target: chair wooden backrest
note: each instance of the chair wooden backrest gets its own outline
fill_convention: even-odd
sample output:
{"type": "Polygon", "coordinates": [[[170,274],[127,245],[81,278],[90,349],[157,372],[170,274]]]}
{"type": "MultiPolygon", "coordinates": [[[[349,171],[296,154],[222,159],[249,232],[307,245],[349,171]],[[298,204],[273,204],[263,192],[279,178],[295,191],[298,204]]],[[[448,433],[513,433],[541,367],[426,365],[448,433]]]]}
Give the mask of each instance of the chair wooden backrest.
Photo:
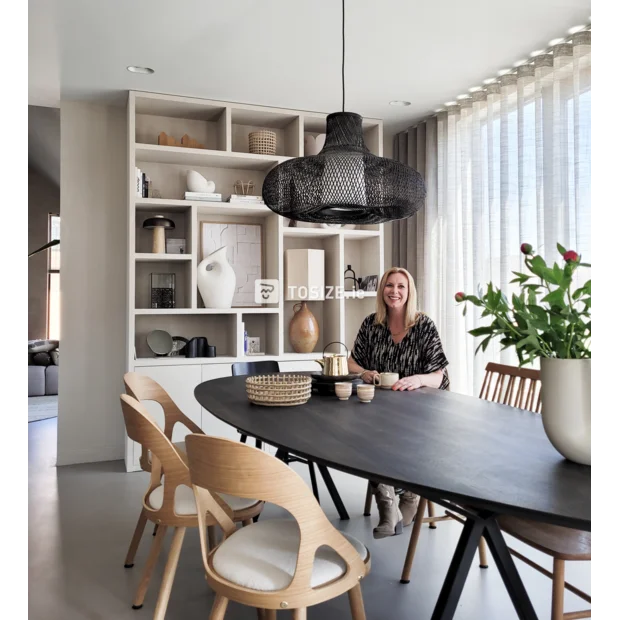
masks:
{"type": "MultiPolygon", "coordinates": [[[[356,585],[359,579],[366,574],[366,565],[353,546],[329,521],[309,488],[300,476],[278,459],[260,450],[235,441],[202,435],[189,435],[186,440],[191,480],[197,500],[202,554],[208,579],[223,586],[227,584],[213,569],[209,560],[212,552],[208,554],[206,524],[203,515],[207,512],[211,513],[222,529],[226,539],[236,532],[235,524],[214,502],[212,493],[223,493],[270,502],[287,510],[297,522],[300,532],[300,543],[294,576],[287,588],[274,592],[260,592],[248,590],[248,601],[256,607],[257,595],[264,602],[285,599],[291,608],[307,606],[334,596],[356,585]],[[343,558],[347,568],[345,575],[336,582],[311,590],[311,578],[316,550],[324,544],[332,548],[343,558]]],[[[235,585],[235,600],[243,602],[239,595],[245,588],[235,585]]]]}
{"type": "Polygon", "coordinates": [[[196,526],[196,515],[176,515],[174,508],[175,494],[178,486],[185,485],[191,488],[191,484],[188,467],[163,431],[140,402],[130,395],[122,394],[120,398],[127,433],[130,439],[139,443],[151,453],[151,473],[149,487],[144,498],[144,508],[151,520],[173,526],[196,526]],[[163,481],[163,500],[160,509],[154,509],[149,502],[149,496],[157,488],[161,486],[163,481]]]}
{"type": "Polygon", "coordinates": [[[489,362],[486,367],[485,374],[479,398],[528,410],[534,412],[541,413],[541,392],[540,371],[535,369],[521,368],[489,362]]]}
{"type": "MultiPolygon", "coordinates": [[[[155,381],[147,376],[133,372],[129,372],[124,375],[124,382],[127,394],[139,401],[155,401],[163,408],[165,423],[163,432],[168,439],[172,441],[174,425],[179,423],[185,426],[193,433],[202,433],[200,427],[182,412],[166,391],[155,381]]],[[[140,466],[146,471],[151,471],[150,457],[147,449],[142,444],[142,454],[140,458],[140,466]]]]}
{"type": "Polygon", "coordinates": [[[280,373],[279,364],[276,360],[263,360],[265,361],[247,362],[237,362],[232,364],[232,376],[253,375],[267,373],[280,373]]]}

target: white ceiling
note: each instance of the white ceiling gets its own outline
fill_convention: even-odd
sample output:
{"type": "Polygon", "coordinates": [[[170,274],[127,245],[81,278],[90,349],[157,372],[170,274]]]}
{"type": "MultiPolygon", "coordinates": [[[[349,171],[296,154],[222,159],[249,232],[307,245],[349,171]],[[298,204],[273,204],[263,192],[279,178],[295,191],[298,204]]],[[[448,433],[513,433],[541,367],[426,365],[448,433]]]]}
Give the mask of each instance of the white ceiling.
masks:
{"type": "MultiPolygon", "coordinates": [[[[59,98],[123,102],[125,91],[132,89],[325,112],[340,110],[341,0],[62,0],[29,0],[30,22],[30,104],[54,106],[59,98]],[[126,65],[152,66],[156,73],[150,76],[127,73],[126,65]]],[[[588,21],[590,14],[590,0],[415,0],[347,0],[347,109],[372,117],[383,118],[389,128],[400,128],[429,113],[442,104],[565,33],[568,28],[588,21]],[[401,109],[387,104],[396,98],[411,101],[413,105],[401,109]]]]}

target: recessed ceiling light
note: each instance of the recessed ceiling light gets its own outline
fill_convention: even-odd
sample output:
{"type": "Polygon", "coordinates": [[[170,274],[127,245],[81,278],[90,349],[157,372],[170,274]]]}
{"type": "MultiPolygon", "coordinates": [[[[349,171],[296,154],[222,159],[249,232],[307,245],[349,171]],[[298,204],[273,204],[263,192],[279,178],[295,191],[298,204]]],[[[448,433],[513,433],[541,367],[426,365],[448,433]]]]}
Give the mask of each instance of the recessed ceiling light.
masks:
{"type": "Polygon", "coordinates": [[[389,102],[390,105],[394,106],[405,107],[411,105],[411,102],[402,100],[394,100],[389,102]]]}
{"type": "Polygon", "coordinates": [[[440,113],[445,111],[445,109],[443,108],[439,108],[434,110],[435,113],[440,113]]]}
{"type": "Polygon", "coordinates": [[[483,81],[483,83],[486,85],[492,84],[496,82],[497,81],[496,78],[488,78],[483,81]]]}
{"type": "Polygon", "coordinates": [[[553,46],[561,44],[565,42],[565,39],[563,38],[557,38],[555,39],[554,39],[549,42],[549,46],[553,46]]]}
{"type": "Polygon", "coordinates": [[[572,35],[583,30],[588,26],[584,25],[579,25],[571,28],[567,31],[569,35],[572,35]]]}
{"type": "Polygon", "coordinates": [[[456,101],[450,101],[443,104],[446,106],[453,106],[458,105],[456,101]]]}
{"type": "Polygon", "coordinates": [[[470,98],[470,95],[468,94],[461,94],[456,97],[457,100],[462,100],[470,98]]]}
{"type": "Polygon", "coordinates": [[[471,93],[474,93],[482,90],[482,87],[480,86],[475,86],[470,88],[467,90],[471,93]]]}
{"type": "Polygon", "coordinates": [[[128,66],[127,69],[129,72],[143,74],[153,74],[154,70],[153,69],[148,67],[134,66],[128,66]]]}
{"type": "Polygon", "coordinates": [[[513,64],[513,67],[517,68],[528,63],[528,59],[523,59],[518,61],[513,64]]]}
{"type": "Polygon", "coordinates": [[[535,57],[545,54],[546,54],[546,50],[542,49],[540,50],[536,50],[530,53],[530,57],[534,58],[535,57]]]}
{"type": "Polygon", "coordinates": [[[512,72],[512,69],[503,69],[499,71],[498,70],[497,75],[500,76],[500,77],[508,74],[512,72]]]}

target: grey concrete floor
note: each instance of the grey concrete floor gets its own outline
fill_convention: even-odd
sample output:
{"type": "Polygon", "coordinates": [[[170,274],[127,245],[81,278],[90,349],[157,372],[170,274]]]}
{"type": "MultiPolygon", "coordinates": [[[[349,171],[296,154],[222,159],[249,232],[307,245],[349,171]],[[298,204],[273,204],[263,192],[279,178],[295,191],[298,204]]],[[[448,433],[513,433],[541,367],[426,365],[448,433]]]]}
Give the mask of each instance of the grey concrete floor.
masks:
{"type": "MultiPolygon", "coordinates": [[[[145,534],[133,569],[123,569],[123,561],[140,509],[140,503],[147,484],[146,473],[125,473],[123,462],[118,461],[56,468],[56,419],[51,419],[29,424],[29,619],[34,620],[147,620],[152,617],[167,550],[162,554],[143,608],[138,611],[131,610],[131,603],[152,538],[145,534]]],[[[406,529],[404,535],[378,541],[372,539],[372,527],[377,519],[375,508],[371,518],[363,518],[362,513],[366,482],[337,472],[332,473],[351,516],[348,522],[340,521],[324,486],[320,487],[323,508],[336,527],[356,536],[366,543],[372,555],[372,571],[362,584],[368,620],[430,619],[461,529],[457,522],[443,522],[434,530],[423,527],[409,585],[400,585],[399,578],[411,529],[406,529]]],[[[170,620],[207,619],[214,598],[205,581],[196,530],[186,535],[166,618],[170,620]]],[[[489,570],[480,570],[476,561],[472,566],[455,618],[459,620],[502,619],[518,618],[491,558],[489,570]]],[[[519,570],[540,620],[550,618],[551,581],[526,565],[517,563],[519,570]]],[[[333,620],[350,618],[347,596],[341,597],[308,610],[309,619],[333,620]]],[[[574,562],[567,565],[567,580],[586,591],[590,591],[590,563],[574,562]]],[[[227,620],[256,619],[255,610],[231,603],[226,614],[227,620]]],[[[509,543],[551,569],[551,560],[511,539],[509,543]]],[[[586,608],[582,600],[566,592],[566,611],[586,608]]],[[[267,506],[261,519],[281,515],[279,508],[267,506]]],[[[294,468],[307,480],[307,469],[296,463],[294,468]]],[[[278,612],[280,620],[292,617],[289,612],[278,612]]]]}

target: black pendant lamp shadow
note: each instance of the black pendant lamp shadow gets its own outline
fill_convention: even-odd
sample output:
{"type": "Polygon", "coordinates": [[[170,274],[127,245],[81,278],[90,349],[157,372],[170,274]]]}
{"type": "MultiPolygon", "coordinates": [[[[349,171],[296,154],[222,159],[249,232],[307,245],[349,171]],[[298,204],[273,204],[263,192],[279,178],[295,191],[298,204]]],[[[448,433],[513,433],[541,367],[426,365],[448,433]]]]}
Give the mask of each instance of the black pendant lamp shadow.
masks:
{"type": "Polygon", "coordinates": [[[291,159],[279,165],[269,172],[264,181],[262,195],[267,206],[277,214],[295,221],[341,224],[373,224],[407,218],[413,215],[423,206],[426,190],[423,178],[416,170],[399,162],[371,154],[364,142],[361,115],[345,111],[344,61],[345,53],[344,0],[342,4],[342,38],[343,44],[342,69],[343,111],[327,115],[326,138],[324,146],[318,155],[291,159]]]}

